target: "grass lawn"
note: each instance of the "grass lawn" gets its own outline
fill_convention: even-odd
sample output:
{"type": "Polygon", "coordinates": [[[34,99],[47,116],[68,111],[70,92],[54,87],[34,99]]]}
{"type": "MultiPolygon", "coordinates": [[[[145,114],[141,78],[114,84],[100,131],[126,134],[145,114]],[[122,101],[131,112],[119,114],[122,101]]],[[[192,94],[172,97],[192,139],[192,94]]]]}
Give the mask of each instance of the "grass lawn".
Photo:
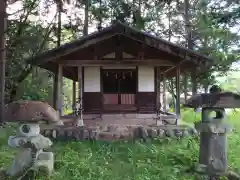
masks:
{"type": "MultiPolygon", "coordinates": [[[[186,169],[197,163],[199,150],[199,139],[190,138],[189,139],[177,140],[161,140],[157,139],[146,143],[140,142],[130,143],[114,143],[92,142],[56,142],[53,149],[58,161],[55,173],[51,179],[54,180],[161,180],[173,180],[194,179],[194,175],[186,173],[186,169]]],[[[228,154],[229,162],[229,166],[233,169],[240,167],[240,157],[237,155],[240,148],[240,139],[239,135],[240,131],[240,112],[233,112],[229,118],[230,123],[234,126],[234,131],[228,135],[229,139],[229,149],[228,154]]],[[[11,162],[13,155],[13,151],[7,145],[7,136],[8,132],[1,133],[0,149],[0,167],[6,167],[11,162]]],[[[195,115],[195,112],[185,111],[182,113],[185,122],[190,123],[199,119],[199,115],[195,115]]],[[[4,132],[8,130],[0,130],[4,132]]]]}

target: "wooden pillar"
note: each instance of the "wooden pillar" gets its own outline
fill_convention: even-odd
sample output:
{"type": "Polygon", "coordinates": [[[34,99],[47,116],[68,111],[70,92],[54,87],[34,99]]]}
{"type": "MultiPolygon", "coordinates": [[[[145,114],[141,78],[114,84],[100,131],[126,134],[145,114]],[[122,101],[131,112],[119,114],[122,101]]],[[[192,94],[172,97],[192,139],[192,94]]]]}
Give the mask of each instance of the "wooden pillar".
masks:
{"type": "Polygon", "coordinates": [[[157,90],[156,94],[157,92],[156,97],[157,95],[156,99],[157,97],[156,102],[157,108],[156,106],[157,111],[160,110],[162,105],[161,104],[161,76],[160,67],[157,67],[156,70],[156,86],[157,90]]]}
{"type": "Polygon", "coordinates": [[[197,68],[194,68],[194,71],[191,72],[191,76],[192,88],[192,95],[196,95],[197,91],[196,75],[196,72],[197,68]]]}
{"type": "Polygon", "coordinates": [[[5,71],[6,61],[5,40],[6,21],[6,1],[4,0],[2,0],[0,4],[0,123],[2,123],[4,122],[4,118],[5,100],[5,71]]]}
{"type": "Polygon", "coordinates": [[[79,101],[79,107],[80,109],[77,120],[77,126],[84,126],[83,117],[83,81],[82,72],[82,68],[80,65],[78,68],[78,86],[79,90],[78,91],[79,95],[78,93],[79,101]]]}
{"type": "Polygon", "coordinates": [[[71,85],[73,85],[72,94],[72,108],[73,112],[74,112],[76,105],[76,81],[73,80],[73,84],[71,85]]]}
{"type": "MultiPolygon", "coordinates": [[[[58,65],[56,73],[54,76],[53,89],[53,105],[54,109],[58,110],[59,98],[60,90],[59,88],[60,76],[62,76],[62,69],[61,65],[58,65]]],[[[57,47],[60,47],[61,43],[61,6],[62,8],[60,0],[57,4],[58,18],[57,36],[57,47]]]]}
{"type": "Polygon", "coordinates": [[[175,104],[176,108],[175,109],[178,120],[180,117],[180,66],[178,66],[180,65],[176,66],[176,106],[175,104]]]}
{"type": "Polygon", "coordinates": [[[167,107],[166,104],[167,106],[166,93],[166,75],[165,71],[162,75],[163,79],[163,91],[162,95],[163,99],[163,111],[166,112],[167,111],[167,107]]]}
{"type": "Polygon", "coordinates": [[[63,81],[62,76],[62,65],[59,64],[57,70],[57,71],[54,78],[54,100],[53,105],[54,107],[57,111],[60,117],[62,116],[62,106],[63,102],[62,93],[62,85],[63,87],[62,79],[63,81]]]}
{"type": "Polygon", "coordinates": [[[53,101],[52,105],[53,103],[53,107],[56,111],[57,109],[57,103],[58,105],[57,101],[58,97],[57,99],[58,95],[58,70],[55,75],[54,73],[53,87],[53,101]]]}

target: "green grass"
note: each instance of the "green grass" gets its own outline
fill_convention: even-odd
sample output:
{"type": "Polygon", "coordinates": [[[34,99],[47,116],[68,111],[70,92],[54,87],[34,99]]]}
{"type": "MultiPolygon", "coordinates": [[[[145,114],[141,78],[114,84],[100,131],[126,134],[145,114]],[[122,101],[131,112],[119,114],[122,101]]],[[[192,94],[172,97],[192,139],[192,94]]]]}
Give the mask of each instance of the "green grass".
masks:
{"type": "MultiPolygon", "coordinates": [[[[84,141],[86,142],[56,142],[53,147],[57,162],[56,165],[56,171],[50,180],[160,180],[173,180],[177,179],[182,180],[186,179],[188,180],[195,179],[193,174],[186,173],[186,170],[197,163],[199,150],[199,139],[189,138],[188,139],[178,140],[161,140],[157,139],[147,142],[112,143],[94,142],[84,141]]],[[[238,155],[240,147],[240,139],[239,135],[240,131],[240,113],[232,113],[229,118],[229,122],[234,126],[234,131],[228,135],[229,151],[228,149],[229,165],[233,169],[240,167],[240,158],[238,155]]],[[[7,134],[10,134],[5,129],[1,136],[0,147],[0,167],[6,167],[11,162],[13,155],[13,150],[7,147],[7,134]]],[[[185,110],[183,113],[183,118],[188,124],[199,119],[199,115],[195,115],[193,111],[185,110]]]]}

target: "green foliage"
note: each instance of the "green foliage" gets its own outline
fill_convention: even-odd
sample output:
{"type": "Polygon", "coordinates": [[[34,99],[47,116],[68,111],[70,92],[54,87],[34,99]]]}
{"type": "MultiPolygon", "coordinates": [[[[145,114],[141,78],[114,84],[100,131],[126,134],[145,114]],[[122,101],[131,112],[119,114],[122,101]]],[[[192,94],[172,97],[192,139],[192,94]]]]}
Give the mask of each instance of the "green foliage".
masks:
{"type": "MultiPolygon", "coordinates": [[[[49,103],[50,104],[52,104],[53,98],[53,75],[47,71],[39,68],[35,68],[32,73],[28,75],[26,79],[19,85],[18,92],[16,96],[16,99],[35,100],[45,101],[49,103]]],[[[72,109],[72,81],[69,80],[65,78],[63,80],[63,103],[64,107],[63,108],[65,112],[66,113],[70,113],[68,109],[72,109]]]]}
{"type": "MultiPolygon", "coordinates": [[[[189,1],[190,6],[188,10],[191,15],[189,19],[192,41],[194,49],[215,59],[213,64],[198,75],[197,83],[199,88],[216,82],[214,72],[217,70],[219,75],[224,75],[230,69],[232,62],[239,60],[239,35],[232,32],[231,28],[236,26],[238,21],[237,17],[238,5],[235,1],[219,4],[219,1],[210,0],[204,1],[189,1]],[[217,22],[217,18],[221,17],[225,14],[231,14],[232,20],[234,16],[234,21],[217,22]]],[[[181,45],[185,46],[187,41],[186,32],[186,22],[181,20],[184,12],[184,2],[180,1],[162,1],[156,0],[152,1],[146,0],[130,1],[120,0],[109,0],[105,1],[99,0],[91,0],[89,10],[89,26],[92,26],[95,21],[102,21],[104,27],[105,26],[116,19],[135,27],[140,30],[144,30],[163,38],[181,45]]],[[[7,59],[6,86],[7,96],[6,100],[16,99],[17,92],[21,83],[32,71],[32,67],[26,64],[24,60],[26,57],[33,56],[45,50],[56,46],[57,28],[57,24],[54,19],[46,25],[41,21],[33,20],[40,18],[39,9],[39,0],[23,0],[23,11],[20,11],[18,18],[8,18],[7,41],[7,59]]],[[[84,18],[77,13],[84,9],[84,1],[77,1],[75,5],[76,7],[74,12],[71,16],[66,14],[67,10],[63,6],[62,15],[66,16],[67,21],[62,22],[61,39],[61,44],[77,38],[82,33],[82,29],[84,18]]],[[[181,77],[181,93],[185,90],[191,91],[191,83],[189,74],[185,73],[186,81],[185,83],[181,77]]],[[[28,92],[24,94],[24,98],[43,99],[49,95],[40,95],[32,90],[32,96],[28,92]]],[[[48,14],[51,10],[53,1],[44,1],[44,9],[41,9],[47,18],[48,14]]],[[[168,89],[174,95],[174,79],[170,79],[168,89]]],[[[35,86],[38,80],[24,82],[26,86],[35,86]],[[31,84],[26,85],[27,82],[31,84]]],[[[46,74],[45,80],[50,82],[46,74]]],[[[69,4],[69,1],[62,2],[69,4]]],[[[42,82],[41,77],[38,82],[42,82]]],[[[49,89],[45,87],[42,89],[49,89]]]]}
{"type": "Polygon", "coordinates": [[[225,5],[223,1],[222,4],[219,4],[219,1],[213,1],[210,0],[206,1],[201,1],[197,4],[194,18],[192,18],[192,24],[194,24],[193,31],[193,39],[195,43],[194,48],[200,52],[207,55],[211,57],[215,60],[212,66],[202,71],[198,77],[198,81],[201,85],[208,84],[212,84],[216,81],[215,77],[214,72],[219,72],[218,76],[225,76],[226,72],[234,68],[232,67],[232,63],[239,60],[239,52],[235,48],[239,46],[239,34],[235,33],[232,28],[237,26],[238,22],[231,24],[231,25],[227,23],[224,25],[216,22],[216,17],[220,16],[221,13],[229,11],[231,11],[231,7],[227,8],[225,7],[229,5],[225,5]]]}
{"type": "MultiPolygon", "coordinates": [[[[86,142],[56,143],[54,149],[58,163],[53,179],[67,179],[71,180],[78,179],[115,179],[132,179],[136,180],[161,179],[195,179],[194,175],[185,171],[197,162],[199,145],[198,139],[189,138],[180,141],[174,140],[161,140],[157,139],[148,144],[140,143],[114,143],[86,142]]],[[[52,101],[52,74],[44,70],[34,69],[23,60],[27,57],[33,56],[45,50],[56,46],[57,27],[54,21],[45,26],[42,22],[35,22],[32,17],[39,17],[38,8],[39,1],[33,0],[23,0],[23,12],[15,19],[8,19],[7,40],[7,59],[6,82],[7,100],[12,98],[19,99],[28,99],[52,101]],[[50,33],[52,28],[55,33],[50,33]]],[[[214,71],[218,71],[220,76],[229,71],[231,64],[239,59],[239,34],[233,33],[231,29],[239,23],[239,11],[238,2],[208,0],[206,1],[189,1],[190,5],[189,11],[191,15],[190,22],[194,49],[216,59],[213,65],[198,76],[198,87],[215,83],[214,71]]],[[[175,38],[178,44],[185,45],[186,37],[185,23],[181,20],[184,4],[180,1],[138,0],[140,1],[110,0],[106,1],[92,0],[89,10],[89,27],[96,20],[107,24],[116,19],[131,25],[140,30],[144,30],[166,39],[171,40],[175,38]]],[[[238,135],[240,131],[240,112],[234,112],[230,117],[230,121],[236,129],[229,136],[229,150],[230,168],[240,167],[240,161],[237,155],[240,144],[240,139],[238,135]]],[[[62,43],[75,39],[82,33],[82,28],[83,17],[76,15],[82,13],[76,13],[74,17],[70,17],[67,23],[63,23],[62,36],[62,43]]],[[[14,150],[7,148],[7,134],[11,133],[11,129],[2,132],[0,138],[0,166],[5,167],[12,159],[14,150]]],[[[64,79],[64,90],[65,112],[71,107],[71,81],[64,79]]],[[[184,123],[190,124],[200,120],[200,114],[187,110],[182,111],[184,123]]],[[[228,90],[239,89],[238,80],[234,79],[228,79],[229,86],[226,82],[222,83],[228,90]]],[[[174,95],[175,80],[170,78],[168,89],[174,95]]],[[[85,2],[78,1],[75,8],[82,10],[85,2]]],[[[189,90],[191,86],[189,75],[187,73],[187,89],[189,90]]],[[[46,12],[52,2],[46,0],[46,12]]],[[[181,77],[181,91],[184,90],[181,77]]]]}
{"type": "Polygon", "coordinates": [[[9,40],[7,45],[9,49],[7,56],[8,60],[7,62],[6,73],[7,78],[6,79],[6,90],[7,94],[6,98],[8,101],[13,99],[16,95],[17,89],[19,85],[27,76],[32,71],[32,67],[24,61],[27,57],[36,55],[42,51],[48,49],[46,44],[50,38],[44,36],[49,33],[49,29],[46,29],[39,25],[33,25],[31,22],[25,21],[24,22],[15,20],[9,24],[8,31],[9,40]]]}
{"type": "Polygon", "coordinates": [[[51,98],[52,98],[53,90],[53,79],[48,77],[52,74],[50,74],[46,71],[38,68],[36,68],[21,84],[19,87],[18,92],[16,99],[21,99],[34,100],[39,100],[46,101],[51,98]]]}
{"type": "Polygon", "coordinates": [[[190,110],[186,108],[186,109],[183,108],[181,112],[181,116],[183,117],[184,121],[184,122],[189,123],[193,123],[199,121],[200,121],[201,117],[201,113],[198,113],[196,112],[192,109],[190,109],[190,110]]]}

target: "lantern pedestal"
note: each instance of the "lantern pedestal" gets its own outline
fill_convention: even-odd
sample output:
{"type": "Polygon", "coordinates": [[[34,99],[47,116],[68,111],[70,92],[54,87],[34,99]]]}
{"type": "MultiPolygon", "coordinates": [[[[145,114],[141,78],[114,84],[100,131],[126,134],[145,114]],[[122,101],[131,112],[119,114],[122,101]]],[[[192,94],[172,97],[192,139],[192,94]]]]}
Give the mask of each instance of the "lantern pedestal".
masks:
{"type": "Polygon", "coordinates": [[[225,110],[222,108],[203,108],[202,111],[202,122],[199,122],[195,124],[195,128],[200,132],[200,149],[199,166],[198,170],[203,173],[212,176],[218,175],[217,176],[225,175],[227,171],[228,167],[227,160],[227,140],[226,133],[230,131],[231,131],[231,129],[229,125],[225,122],[225,116],[226,118],[225,110]],[[216,117],[212,118],[210,115],[212,111],[216,113],[216,117]]]}
{"type": "Polygon", "coordinates": [[[190,108],[196,109],[200,107],[202,108],[202,121],[195,123],[195,127],[200,133],[200,147],[199,164],[197,168],[198,172],[207,176],[211,179],[218,178],[221,176],[228,176],[229,174],[228,170],[227,151],[227,133],[231,131],[231,127],[227,122],[227,116],[224,108],[240,108],[240,95],[229,92],[223,92],[218,89],[214,91],[213,90],[209,93],[198,94],[190,98],[184,106],[190,108]],[[214,118],[211,114],[215,113],[214,118]]]}

